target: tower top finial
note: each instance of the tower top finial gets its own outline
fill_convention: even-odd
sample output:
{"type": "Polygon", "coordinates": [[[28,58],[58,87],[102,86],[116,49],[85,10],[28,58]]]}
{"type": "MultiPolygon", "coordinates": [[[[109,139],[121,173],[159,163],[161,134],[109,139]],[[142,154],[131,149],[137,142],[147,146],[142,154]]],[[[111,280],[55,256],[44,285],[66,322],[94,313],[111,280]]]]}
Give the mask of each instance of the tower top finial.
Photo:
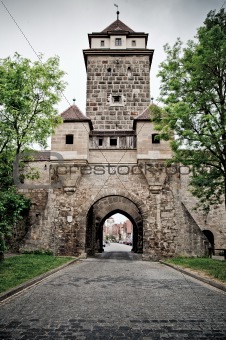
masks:
{"type": "Polygon", "coordinates": [[[116,7],[117,7],[117,13],[116,11],[117,16],[117,20],[119,20],[119,16],[120,12],[118,10],[118,5],[116,4],[113,5],[116,7]]]}

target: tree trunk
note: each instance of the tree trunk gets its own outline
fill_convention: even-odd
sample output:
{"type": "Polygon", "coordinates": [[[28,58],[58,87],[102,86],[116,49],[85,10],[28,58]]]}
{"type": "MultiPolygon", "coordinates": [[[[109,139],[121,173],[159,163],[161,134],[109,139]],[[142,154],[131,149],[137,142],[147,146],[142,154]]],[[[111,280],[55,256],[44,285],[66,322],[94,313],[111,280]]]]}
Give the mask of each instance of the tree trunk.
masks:
{"type": "Polygon", "coordinates": [[[0,262],[4,260],[4,252],[0,251],[0,262]]]}
{"type": "Polygon", "coordinates": [[[224,177],[224,198],[225,208],[225,212],[226,210],[226,177],[224,177]]]}

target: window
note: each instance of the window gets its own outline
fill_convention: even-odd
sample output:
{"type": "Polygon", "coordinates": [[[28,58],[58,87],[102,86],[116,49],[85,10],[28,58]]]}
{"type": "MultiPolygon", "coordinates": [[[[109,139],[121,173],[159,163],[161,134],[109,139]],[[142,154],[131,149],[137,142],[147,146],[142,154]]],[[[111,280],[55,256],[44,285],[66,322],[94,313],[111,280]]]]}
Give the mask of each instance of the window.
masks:
{"type": "Polygon", "coordinates": [[[128,67],[127,72],[128,77],[131,77],[131,69],[132,68],[128,67]]]}
{"type": "Polygon", "coordinates": [[[110,75],[111,73],[111,68],[108,68],[107,71],[110,75]]]}
{"type": "Polygon", "coordinates": [[[99,138],[98,140],[98,144],[99,146],[103,146],[103,138],[99,138]]]}
{"type": "Polygon", "coordinates": [[[69,134],[67,135],[66,136],[66,144],[73,144],[73,141],[74,137],[73,139],[74,136],[70,134],[69,134]]]}
{"type": "Polygon", "coordinates": [[[117,138],[110,138],[110,146],[117,146],[117,138]]]}
{"type": "Polygon", "coordinates": [[[152,134],[152,143],[155,144],[159,144],[160,143],[160,139],[159,134],[152,134]]]}
{"type": "Polygon", "coordinates": [[[132,40],[132,46],[136,46],[136,41],[134,40],[132,40]]]}
{"type": "Polygon", "coordinates": [[[107,98],[108,102],[110,106],[124,106],[126,102],[126,97],[122,94],[113,94],[115,95],[109,94],[107,98]]]}
{"type": "Polygon", "coordinates": [[[113,95],[112,98],[113,103],[121,103],[121,96],[119,95],[113,95]]]}
{"type": "Polygon", "coordinates": [[[100,43],[101,47],[105,46],[105,41],[103,40],[102,39],[100,43]]]}
{"type": "Polygon", "coordinates": [[[115,46],[121,46],[122,44],[122,39],[120,38],[115,38],[115,46]]]}

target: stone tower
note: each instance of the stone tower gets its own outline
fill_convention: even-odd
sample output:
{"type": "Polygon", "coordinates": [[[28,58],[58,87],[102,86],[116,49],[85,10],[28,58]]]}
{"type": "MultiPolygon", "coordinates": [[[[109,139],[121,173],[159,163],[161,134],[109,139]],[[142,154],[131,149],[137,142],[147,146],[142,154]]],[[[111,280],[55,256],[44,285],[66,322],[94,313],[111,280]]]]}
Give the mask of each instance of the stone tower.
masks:
{"type": "Polygon", "coordinates": [[[150,79],[149,75],[153,54],[153,50],[147,49],[148,34],[141,32],[135,32],[118,19],[100,33],[93,33],[88,35],[90,49],[83,51],[87,72],[87,116],[93,121],[94,130],[117,130],[132,131],[133,120],[138,114],[146,109],[150,102],[150,79]]]}
{"type": "Polygon", "coordinates": [[[194,199],[187,191],[188,178],[176,167],[170,168],[166,166],[166,162],[171,156],[171,149],[168,142],[155,138],[158,133],[150,119],[152,113],[150,107],[150,69],[154,50],[147,49],[148,34],[141,32],[135,32],[118,19],[101,32],[88,34],[90,48],[83,51],[87,72],[87,92],[86,115],[82,113],[76,105],[72,105],[61,114],[63,122],[56,130],[52,137],[51,152],[37,155],[33,162],[40,172],[40,178],[35,183],[27,180],[20,188],[21,193],[31,198],[32,206],[30,213],[31,224],[26,235],[19,246],[20,250],[46,249],[51,250],[57,255],[92,255],[98,251],[102,251],[103,231],[104,222],[115,213],[122,213],[131,221],[133,228],[133,251],[143,254],[143,258],[155,260],[176,255],[204,255],[208,241],[205,235],[213,234],[216,247],[221,248],[226,244],[226,233],[224,212],[220,207],[217,222],[214,213],[207,223],[200,214],[195,214],[192,209],[194,199]]]}

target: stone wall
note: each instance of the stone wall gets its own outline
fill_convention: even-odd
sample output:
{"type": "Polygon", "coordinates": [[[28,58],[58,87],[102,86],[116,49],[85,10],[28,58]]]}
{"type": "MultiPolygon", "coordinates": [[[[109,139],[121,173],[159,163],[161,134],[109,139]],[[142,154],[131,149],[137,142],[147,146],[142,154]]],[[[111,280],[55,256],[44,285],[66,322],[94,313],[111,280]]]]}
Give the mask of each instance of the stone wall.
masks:
{"type": "Polygon", "coordinates": [[[119,129],[128,130],[132,129],[133,118],[146,109],[150,102],[150,86],[149,73],[150,65],[148,56],[121,56],[117,59],[110,56],[101,57],[95,56],[88,56],[87,73],[87,116],[91,118],[95,130],[115,130],[119,129]]]}
{"type": "Polygon", "coordinates": [[[181,167],[180,174],[180,192],[181,200],[186,208],[189,212],[201,230],[209,230],[213,233],[215,242],[215,248],[226,248],[226,215],[225,208],[224,204],[219,205],[212,207],[210,211],[207,215],[200,209],[194,209],[197,205],[198,201],[191,193],[189,189],[189,167],[181,167]]]}
{"type": "Polygon", "coordinates": [[[156,134],[159,132],[155,130],[153,124],[149,122],[151,121],[146,120],[148,121],[137,121],[136,125],[137,137],[137,159],[148,159],[155,160],[170,159],[171,157],[171,149],[168,141],[161,140],[161,142],[159,143],[152,143],[152,134],[156,134]]]}
{"type": "MultiPolygon", "coordinates": [[[[88,158],[89,142],[89,134],[90,130],[88,122],[65,122],[57,127],[55,133],[52,137],[51,144],[51,148],[52,152],[58,152],[64,160],[70,159],[74,160],[79,159],[83,160],[88,158]],[[66,135],[71,135],[69,134],[73,135],[73,144],[66,144],[66,135]]],[[[57,155],[52,158],[57,160],[57,155]]]]}
{"type": "MultiPolygon", "coordinates": [[[[149,174],[148,177],[142,172],[135,174],[110,174],[106,171],[103,175],[98,175],[93,172],[85,173],[79,172],[76,183],[72,184],[69,170],[72,164],[64,164],[64,171],[62,171],[62,164],[55,163],[50,165],[59,168],[62,186],[58,188],[48,189],[24,189],[23,194],[32,199],[31,219],[32,221],[25,239],[21,245],[21,251],[27,249],[50,249],[57,255],[80,255],[87,252],[87,232],[89,233],[87,222],[93,219],[88,213],[98,207],[101,211],[96,212],[97,216],[101,215],[101,220],[107,217],[111,211],[119,210],[126,213],[142,231],[143,258],[155,260],[177,254],[192,255],[205,255],[205,238],[196,223],[182,203],[180,197],[180,183],[177,175],[168,175],[159,169],[159,174],[149,174]],[[158,186],[153,188],[150,184],[156,182],[156,175],[159,179],[158,186]],[[142,222],[142,226],[134,214],[136,210],[142,222]],[[103,202],[100,209],[98,202],[103,202]]],[[[96,247],[95,240],[91,243],[96,247]]]]}
{"type": "Polygon", "coordinates": [[[20,243],[19,247],[20,251],[42,250],[52,250],[52,246],[50,237],[51,233],[51,226],[48,215],[51,205],[51,201],[49,193],[49,189],[37,189],[20,189],[19,192],[24,195],[31,200],[31,207],[29,217],[29,223],[26,234],[23,239],[20,243]]]}
{"type": "MultiPolygon", "coordinates": [[[[188,176],[173,168],[166,168],[164,159],[157,158],[137,159],[137,150],[100,150],[96,149],[88,150],[88,132],[85,138],[85,146],[81,144],[84,154],[88,154],[87,159],[58,160],[57,157],[44,158],[43,160],[30,162],[25,169],[36,168],[40,173],[40,178],[34,181],[26,180],[20,187],[19,191],[31,199],[32,205],[25,236],[20,243],[20,251],[38,249],[51,250],[58,255],[80,255],[87,252],[93,253],[98,249],[97,242],[101,243],[101,224],[104,219],[110,216],[111,212],[119,211],[131,219],[134,229],[137,233],[134,239],[134,250],[139,251],[143,250],[143,258],[155,260],[176,255],[199,256],[206,254],[208,243],[202,231],[207,229],[213,232],[215,239],[215,247],[224,248],[226,244],[225,231],[225,220],[223,206],[218,210],[213,210],[206,219],[201,213],[192,210],[195,203],[195,199],[188,190],[188,176]],[[135,209],[139,215],[134,214],[135,209]]],[[[157,144],[155,149],[146,139],[148,135],[148,125],[151,131],[151,124],[144,122],[138,135],[138,148],[140,153],[147,156],[152,150],[167,153],[169,149],[168,145],[157,144]]]]}

